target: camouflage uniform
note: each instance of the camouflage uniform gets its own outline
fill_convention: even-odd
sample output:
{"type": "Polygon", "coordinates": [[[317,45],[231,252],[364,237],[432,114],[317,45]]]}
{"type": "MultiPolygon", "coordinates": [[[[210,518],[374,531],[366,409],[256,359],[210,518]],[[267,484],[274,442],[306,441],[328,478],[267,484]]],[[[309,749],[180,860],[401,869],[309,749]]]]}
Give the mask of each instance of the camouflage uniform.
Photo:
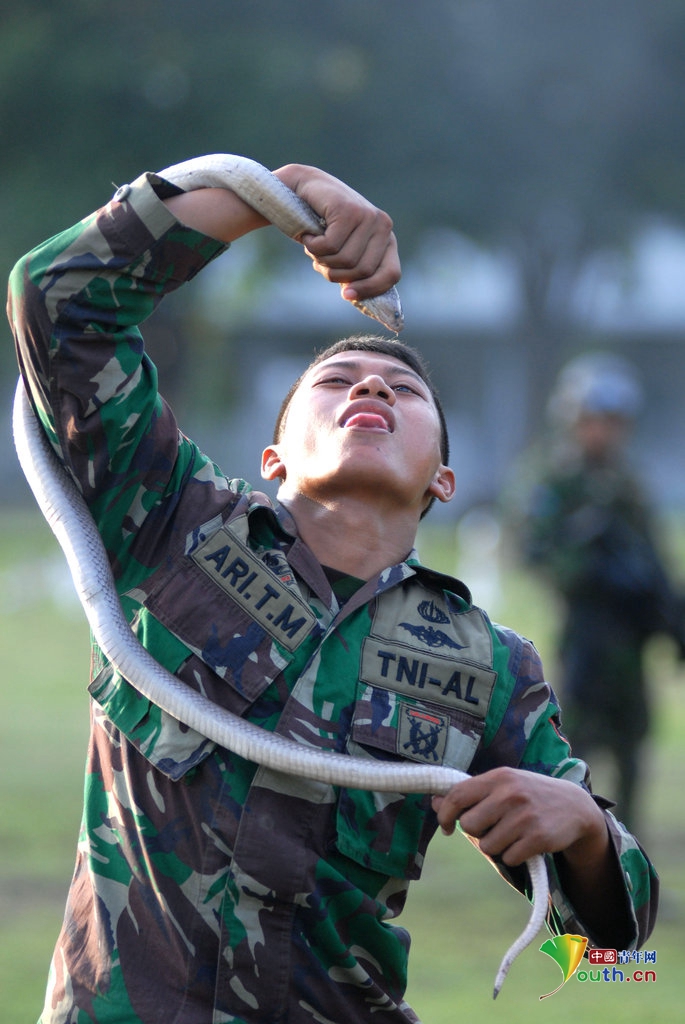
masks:
{"type": "Polygon", "coordinates": [[[564,724],[576,752],[585,758],[598,749],[609,750],[617,769],[616,794],[619,814],[630,828],[634,828],[640,764],[639,753],[650,726],[649,696],[643,663],[644,644],[656,632],[672,634],[683,652],[685,631],[682,602],[672,588],[653,541],[651,515],[640,484],[622,456],[600,463],[586,458],[570,444],[556,448],[528,471],[532,480],[518,525],[519,542],[527,562],[539,571],[564,599],[563,621],[559,645],[564,724]]]}
{"type": "MultiPolygon", "coordinates": [[[[23,371],[54,447],[82,488],[105,540],[126,613],[138,637],[160,662],[220,705],[306,745],[385,760],[408,758],[478,772],[500,765],[520,766],[583,783],[585,772],[557,730],[557,708],[533,647],[514,633],[492,625],[460,582],[420,566],[415,554],[369,581],[330,580],[301,539],[289,514],[241,481],[230,481],[178,430],[170,410],[158,395],[155,368],[145,356],[138,326],[163,296],[196,274],[223,246],[178,224],[160,200],[174,191],[156,176],[146,174],[96,214],[38,248],[16,266],[12,279],[11,311],[23,371]]],[[[92,714],[82,832],[66,914],[52,966],[42,1024],[264,1022],[405,1022],[417,1020],[404,998],[409,937],[392,921],[403,908],[409,881],[420,876],[426,846],[437,825],[428,796],[358,792],[284,776],[242,760],[171,719],[136,693],[96,650],[91,684],[92,714]]],[[[608,818],[634,912],[636,943],[650,930],[656,880],[650,866],[633,839],[608,818]]],[[[588,934],[559,889],[553,858],[548,860],[555,902],[550,926],[588,934]]],[[[525,870],[511,880],[525,889],[525,870]]]]}

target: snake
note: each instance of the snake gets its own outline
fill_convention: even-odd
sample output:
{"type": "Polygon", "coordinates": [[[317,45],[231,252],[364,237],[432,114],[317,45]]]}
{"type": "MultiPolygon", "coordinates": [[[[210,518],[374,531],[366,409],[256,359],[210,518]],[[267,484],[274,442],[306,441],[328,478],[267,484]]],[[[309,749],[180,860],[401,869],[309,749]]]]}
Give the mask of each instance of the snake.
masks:
{"type": "MultiPolygon", "coordinates": [[[[93,635],[105,657],[139,693],[173,717],[235,754],[269,769],[331,785],[371,791],[442,795],[471,776],[456,768],[411,762],[384,762],[336,752],[319,750],[262,728],[216,704],[187,685],[157,662],[136,638],[122,610],[106,549],[81,491],[55,453],[33,409],[22,377],[18,378],[13,407],[13,436],[19,463],[41,511],[63,551],[80,602],[93,635]]],[[[323,234],[326,224],[311,207],[264,166],[249,158],[228,154],[214,154],[185,161],[160,171],[158,176],[184,191],[212,187],[229,188],[289,237],[299,241],[304,234],[323,234]]],[[[545,921],[549,899],[547,872],[542,854],[526,860],[532,888],[532,910],[524,930],[506,951],[496,976],[492,996],[496,998],[514,960],[534,939],[545,921]]],[[[405,323],[397,291],[394,287],[383,295],[353,302],[360,311],[396,333],[405,323]]]]}

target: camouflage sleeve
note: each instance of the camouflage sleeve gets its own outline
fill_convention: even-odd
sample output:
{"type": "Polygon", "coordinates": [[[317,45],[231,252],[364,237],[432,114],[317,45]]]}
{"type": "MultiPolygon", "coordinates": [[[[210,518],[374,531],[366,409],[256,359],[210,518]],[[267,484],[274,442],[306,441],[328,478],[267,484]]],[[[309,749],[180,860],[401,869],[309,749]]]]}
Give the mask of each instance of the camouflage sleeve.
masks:
{"type": "Polygon", "coordinates": [[[176,190],[156,176],[147,174],[119,192],[111,202],[70,229],[41,244],[16,264],[10,279],[8,313],[16,341],[20,366],[35,408],[60,459],[72,473],[98,518],[98,505],[121,524],[128,514],[136,522],[149,506],[151,497],[173,486],[174,473],[180,473],[178,430],[171,414],[158,395],[156,369],[145,353],[139,327],[163,297],[191,278],[226,246],[179,225],[162,200],[176,190]]]}
{"type": "MultiPolygon", "coordinates": [[[[595,800],[603,811],[617,864],[623,876],[626,904],[629,908],[633,926],[632,940],[627,948],[633,949],[641,947],[649,936],[654,926],[658,901],[658,877],[652,864],[637,840],[614,816],[608,809],[612,803],[596,795],[595,800]]],[[[522,765],[576,782],[592,792],[590,769],[583,761],[573,757],[569,743],[562,731],[561,714],[554,694],[550,689],[550,700],[545,713],[541,715],[533,728],[525,750],[522,765]]],[[[552,931],[582,934],[588,937],[592,945],[603,945],[579,917],[563,891],[554,856],[547,856],[552,904],[549,922],[552,931]]],[[[535,655],[541,675],[543,670],[539,657],[535,655]]]]}
{"type": "MultiPolygon", "coordinates": [[[[633,924],[633,939],[625,948],[632,950],[642,947],[654,928],[658,903],[659,880],[655,870],[646,854],[634,836],[603,806],[605,802],[596,797],[598,804],[603,807],[610,839],[616,860],[623,875],[626,902],[629,908],[633,924]]],[[[581,934],[589,938],[589,945],[602,948],[605,944],[600,936],[594,936],[591,929],[586,925],[564,893],[554,856],[547,856],[548,870],[552,906],[548,922],[550,929],[555,933],[581,934]]]]}
{"type": "MultiPolygon", "coordinates": [[[[586,763],[574,757],[562,729],[560,709],[554,693],[545,679],[540,657],[531,643],[497,626],[496,633],[508,654],[509,677],[514,689],[503,687],[499,695],[499,708],[495,707],[498,726],[487,749],[487,759],[471,766],[479,771],[505,764],[571,781],[592,792],[590,772],[586,763]]],[[[626,903],[633,923],[632,943],[625,948],[635,949],[644,944],[654,926],[658,899],[658,877],[648,857],[636,839],[609,811],[610,802],[595,795],[595,800],[603,810],[616,860],[623,877],[626,903]]],[[[553,855],[547,855],[547,863],[552,904],[547,924],[554,933],[575,933],[587,936],[591,944],[602,946],[580,918],[564,891],[553,855]]],[[[515,887],[531,896],[527,872],[510,871],[498,862],[497,869],[515,887]]],[[[504,679],[507,675],[500,666],[499,678],[504,679]]]]}
{"type": "Polygon", "coordinates": [[[582,496],[552,477],[541,477],[532,485],[527,505],[518,526],[519,545],[525,562],[552,585],[564,594],[569,594],[584,583],[591,571],[592,550],[591,535],[595,527],[588,523],[588,510],[577,505],[582,496]]]}

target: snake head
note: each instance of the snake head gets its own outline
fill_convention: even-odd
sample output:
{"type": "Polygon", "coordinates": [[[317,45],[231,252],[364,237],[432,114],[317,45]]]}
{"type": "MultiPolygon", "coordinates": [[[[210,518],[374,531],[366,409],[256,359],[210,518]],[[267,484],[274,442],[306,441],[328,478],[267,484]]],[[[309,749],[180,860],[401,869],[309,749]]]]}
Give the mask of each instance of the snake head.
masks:
{"type": "Polygon", "coordinates": [[[364,314],[376,320],[389,330],[396,334],[400,332],[404,325],[404,318],[398,291],[393,287],[382,295],[363,300],[355,300],[351,303],[364,314]]]}

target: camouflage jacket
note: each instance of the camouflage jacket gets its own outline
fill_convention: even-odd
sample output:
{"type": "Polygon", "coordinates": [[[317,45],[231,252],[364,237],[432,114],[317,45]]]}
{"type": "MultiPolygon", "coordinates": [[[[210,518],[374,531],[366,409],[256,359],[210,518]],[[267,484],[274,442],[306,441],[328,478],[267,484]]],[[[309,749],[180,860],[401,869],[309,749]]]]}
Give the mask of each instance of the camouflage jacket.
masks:
{"type": "MultiPolygon", "coordinates": [[[[23,372],[51,443],[85,494],[108,550],[125,611],[142,643],[171,671],[224,707],[306,745],[377,759],[411,759],[478,772],[500,765],[518,766],[583,782],[586,772],[558,730],[558,709],[533,646],[512,632],[495,626],[472,604],[464,584],[421,566],[415,554],[360,586],[345,579],[331,584],[286,512],[241,481],[228,480],[180,431],[158,391],[155,368],[144,353],[139,325],[164,295],[195,275],[223,246],[178,224],[161,200],[170,187],[154,175],[144,175],[94,215],[36,249],[15,267],[9,309],[23,372]]],[[[436,827],[429,796],[357,792],[281,775],[243,760],[172,719],[138,695],[96,649],[91,683],[92,711],[83,821],[75,871],[49,982],[42,1024],[265,1022],[404,1022],[417,1020],[404,998],[409,936],[392,922],[404,905],[408,883],[420,875],[426,847],[436,827]]],[[[649,931],[652,869],[634,840],[607,816],[634,912],[636,944],[649,931]]],[[[554,903],[550,927],[588,934],[564,896],[549,858],[554,903]]]]}
{"type": "MultiPolygon", "coordinates": [[[[570,445],[553,447],[535,467],[531,461],[529,492],[523,497],[517,530],[523,557],[565,598],[568,625],[574,635],[574,646],[587,633],[592,614],[599,611],[597,632],[603,632],[607,618],[621,624],[622,644],[637,651],[654,632],[671,633],[681,644],[685,634],[683,602],[671,583],[655,539],[657,525],[640,483],[625,457],[618,455],[605,463],[595,463],[570,445]]],[[[607,633],[606,644],[616,646],[616,637],[607,633]]],[[[639,673],[639,657],[633,656],[634,670],[639,673]]]]}

